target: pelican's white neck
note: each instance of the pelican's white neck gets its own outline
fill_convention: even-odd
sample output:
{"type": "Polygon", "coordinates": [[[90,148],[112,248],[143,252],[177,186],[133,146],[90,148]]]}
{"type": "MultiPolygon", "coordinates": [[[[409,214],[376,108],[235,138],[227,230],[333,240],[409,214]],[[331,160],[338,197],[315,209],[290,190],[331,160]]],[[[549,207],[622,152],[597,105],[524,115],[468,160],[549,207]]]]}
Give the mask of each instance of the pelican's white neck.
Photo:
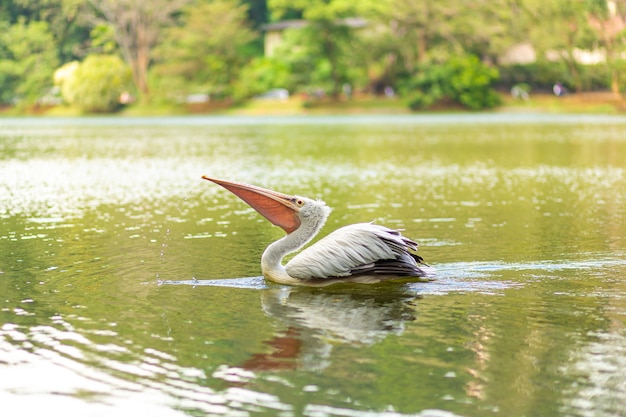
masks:
{"type": "Polygon", "coordinates": [[[281,263],[285,255],[296,251],[302,247],[310,238],[306,240],[303,239],[302,233],[298,233],[302,228],[299,229],[270,244],[263,253],[261,260],[261,264],[263,276],[268,280],[282,284],[292,285],[297,284],[298,280],[288,275],[285,268],[281,263]]]}
{"type": "Polygon", "coordinates": [[[300,249],[319,233],[330,213],[330,208],[322,204],[314,215],[304,216],[300,216],[301,220],[301,224],[298,229],[269,245],[264,252],[261,259],[262,272],[266,279],[282,284],[298,285],[302,280],[290,276],[282,264],[283,258],[288,254],[296,251],[300,249]]]}

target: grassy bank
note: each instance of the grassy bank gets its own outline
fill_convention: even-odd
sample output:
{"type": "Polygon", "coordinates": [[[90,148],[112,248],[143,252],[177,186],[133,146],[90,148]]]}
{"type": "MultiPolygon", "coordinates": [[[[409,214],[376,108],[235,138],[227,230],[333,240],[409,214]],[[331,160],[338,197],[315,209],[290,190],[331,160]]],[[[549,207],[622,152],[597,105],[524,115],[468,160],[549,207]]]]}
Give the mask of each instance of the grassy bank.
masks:
{"type": "MultiPolygon", "coordinates": [[[[338,101],[326,100],[308,101],[300,97],[292,97],[285,101],[273,100],[250,100],[243,104],[219,110],[217,113],[237,115],[279,115],[302,114],[408,114],[412,113],[405,101],[396,97],[390,98],[367,96],[358,96],[348,100],[343,99],[338,101]]],[[[502,106],[488,111],[499,112],[530,112],[553,113],[567,113],[626,114],[626,101],[609,93],[582,93],[558,97],[551,94],[534,94],[526,101],[513,99],[510,95],[502,95],[502,106]]],[[[436,112],[463,111],[457,107],[437,109],[436,112]]]]}
{"type": "MultiPolygon", "coordinates": [[[[408,107],[406,101],[397,97],[388,98],[365,95],[356,96],[348,100],[344,99],[336,100],[308,100],[301,96],[295,95],[285,100],[275,100],[253,99],[240,104],[224,103],[207,103],[202,105],[169,107],[150,107],[146,108],[130,107],[124,110],[123,114],[128,115],[204,114],[241,115],[295,115],[318,114],[409,114],[414,113],[408,107]]],[[[572,94],[556,98],[553,94],[534,94],[526,101],[513,99],[509,94],[502,94],[502,105],[490,112],[520,112],[565,113],[626,114],[626,100],[618,99],[610,93],[593,93],[572,94]]],[[[462,111],[458,107],[439,109],[435,112],[462,111]]]]}
{"type": "MultiPolygon", "coordinates": [[[[389,98],[364,95],[354,97],[349,100],[343,99],[337,101],[329,100],[308,100],[300,96],[293,96],[285,100],[271,100],[253,99],[236,105],[231,102],[212,102],[190,105],[162,105],[144,106],[134,105],[124,108],[119,114],[125,116],[159,116],[201,114],[240,115],[295,115],[318,114],[412,114],[404,100],[396,97],[389,98]]],[[[626,114],[626,101],[607,92],[595,92],[593,93],[570,94],[562,97],[557,97],[551,94],[532,94],[528,100],[516,100],[507,94],[502,94],[502,105],[490,112],[590,113],[595,114],[626,114]]],[[[61,106],[56,107],[10,108],[0,109],[0,115],[10,116],[17,115],[74,116],[83,115],[77,109],[61,106]]],[[[463,111],[456,107],[439,109],[435,112],[463,111]]]]}
{"type": "Polygon", "coordinates": [[[570,94],[565,96],[559,97],[549,94],[541,94],[531,95],[528,101],[516,100],[509,96],[503,96],[503,105],[496,111],[507,112],[525,111],[532,112],[557,113],[585,113],[608,114],[626,114],[626,100],[620,97],[615,96],[609,92],[595,92],[591,93],[570,94]]]}
{"type": "MultiPolygon", "coordinates": [[[[405,100],[395,97],[389,98],[364,95],[354,97],[349,100],[341,99],[336,101],[330,100],[317,100],[313,101],[297,96],[293,96],[286,100],[267,100],[253,99],[241,104],[221,107],[214,105],[206,108],[198,107],[182,109],[185,113],[203,113],[237,115],[292,115],[315,114],[408,114],[415,113],[410,110],[405,100]]],[[[510,95],[502,95],[502,106],[488,111],[497,112],[520,112],[565,113],[626,114],[626,101],[609,93],[593,93],[572,94],[560,97],[549,94],[534,94],[526,101],[513,99],[510,95]]],[[[437,109],[436,112],[452,112],[466,111],[458,107],[437,109]]]]}

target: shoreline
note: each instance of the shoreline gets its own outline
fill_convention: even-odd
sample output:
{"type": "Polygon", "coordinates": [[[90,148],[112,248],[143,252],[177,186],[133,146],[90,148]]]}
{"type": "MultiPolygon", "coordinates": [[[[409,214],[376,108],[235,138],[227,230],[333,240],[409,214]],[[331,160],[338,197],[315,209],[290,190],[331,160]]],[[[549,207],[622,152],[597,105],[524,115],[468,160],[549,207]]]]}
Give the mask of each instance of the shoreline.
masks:
{"type": "MultiPolygon", "coordinates": [[[[220,102],[210,102],[190,105],[148,106],[132,105],[116,113],[101,114],[131,117],[152,116],[216,115],[223,116],[285,116],[326,115],[399,115],[453,113],[465,114],[500,113],[596,114],[626,115],[626,100],[621,97],[616,97],[609,92],[595,92],[591,93],[576,93],[558,97],[551,94],[533,94],[527,101],[513,99],[510,95],[501,94],[502,104],[496,108],[478,111],[472,111],[457,107],[443,107],[422,111],[411,111],[403,100],[396,97],[388,98],[362,95],[350,99],[310,101],[296,95],[284,100],[252,99],[240,104],[220,102]]],[[[18,116],[65,117],[98,116],[99,114],[86,114],[66,106],[28,108],[26,109],[8,108],[0,109],[0,118],[18,116]]]]}

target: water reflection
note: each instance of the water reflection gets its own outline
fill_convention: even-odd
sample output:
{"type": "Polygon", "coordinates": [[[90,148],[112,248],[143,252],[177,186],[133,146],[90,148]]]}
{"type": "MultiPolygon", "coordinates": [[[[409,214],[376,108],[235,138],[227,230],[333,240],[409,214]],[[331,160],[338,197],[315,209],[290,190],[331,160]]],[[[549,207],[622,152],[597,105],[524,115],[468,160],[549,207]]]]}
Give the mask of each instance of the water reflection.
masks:
{"type": "Polygon", "coordinates": [[[602,415],[609,416],[620,416],[626,409],[626,349],[626,332],[621,329],[615,332],[603,332],[590,335],[598,340],[572,353],[572,363],[562,368],[562,372],[566,375],[575,375],[576,379],[566,390],[574,400],[562,405],[562,409],[566,414],[587,417],[602,415]]]}
{"type": "Polygon", "coordinates": [[[353,288],[347,292],[323,291],[314,291],[300,288],[282,287],[263,290],[261,294],[262,308],[266,315],[281,323],[286,329],[265,343],[270,347],[270,352],[257,354],[244,363],[243,368],[258,370],[277,369],[288,367],[310,370],[322,370],[332,363],[331,354],[335,344],[347,343],[353,346],[375,344],[390,335],[401,335],[404,330],[404,323],[415,319],[415,296],[408,294],[400,288],[394,288],[383,290],[373,288],[368,291],[355,292],[353,288]]]}
{"type": "MultiPolygon", "coordinates": [[[[0,368],[2,375],[0,382],[0,399],[3,409],[20,410],[21,415],[47,415],[55,407],[70,407],[69,415],[108,416],[112,415],[127,416],[147,415],[168,417],[173,416],[180,417],[199,412],[208,415],[240,415],[249,409],[292,410],[290,405],[281,403],[277,397],[237,387],[228,388],[222,391],[215,391],[202,383],[207,377],[202,369],[181,366],[176,356],[148,347],[138,352],[130,341],[127,346],[114,343],[98,344],[85,335],[74,330],[72,325],[61,317],[55,317],[50,325],[29,327],[6,323],[0,329],[0,368]]],[[[111,332],[110,339],[115,340],[116,332],[111,332]]]]}
{"type": "MultiPolygon", "coordinates": [[[[44,324],[33,325],[6,323],[0,328],[0,398],[4,407],[18,407],[23,415],[45,415],[51,407],[71,407],[71,415],[109,416],[113,414],[121,416],[148,415],[162,417],[181,417],[187,415],[245,415],[268,412],[285,416],[360,416],[365,415],[378,416],[376,412],[360,411],[317,404],[306,404],[303,410],[298,410],[278,396],[260,391],[256,385],[260,382],[291,385],[288,381],[279,381],[271,376],[277,371],[294,370],[321,371],[332,363],[332,350],[340,344],[366,347],[380,342],[390,335],[401,336],[405,330],[405,323],[415,319],[416,297],[403,286],[392,288],[385,289],[372,287],[364,291],[311,291],[307,289],[281,287],[265,288],[259,292],[262,311],[280,328],[264,345],[268,349],[252,355],[238,366],[222,365],[209,375],[200,366],[189,366],[172,352],[151,347],[141,347],[138,339],[127,339],[113,323],[100,323],[92,330],[88,330],[93,321],[89,317],[54,315],[44,324]],[[207,386],[207,379],[227,381],[229,385],[219,390],[207,386]]],[[[434,410],[420,415],[454,416],[453,413],[434,410]]],[[[389,412],[384,415],[400,417],[401,413],[389,412]]]]}

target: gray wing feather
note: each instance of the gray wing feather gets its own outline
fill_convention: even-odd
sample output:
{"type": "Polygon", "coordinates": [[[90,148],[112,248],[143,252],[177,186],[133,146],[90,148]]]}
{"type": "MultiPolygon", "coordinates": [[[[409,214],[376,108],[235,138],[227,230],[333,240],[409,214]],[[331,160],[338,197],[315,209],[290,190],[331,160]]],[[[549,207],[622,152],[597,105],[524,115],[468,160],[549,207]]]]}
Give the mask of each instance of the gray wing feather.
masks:
{"type": "Polygon", "coordinates": [[[360,274],[382,274],[412,276],[422,276],[426,274],[416,265],[423,260],[419,256],[412,254],[408,250],[417,250],[417,243],[401,235],[400,231],[369,223],[360,223],[340,228],[306,249],[294,257],[286,266],[287,273],[293,277],[302,279],[319,278],[344,277],[360,274]]]}

